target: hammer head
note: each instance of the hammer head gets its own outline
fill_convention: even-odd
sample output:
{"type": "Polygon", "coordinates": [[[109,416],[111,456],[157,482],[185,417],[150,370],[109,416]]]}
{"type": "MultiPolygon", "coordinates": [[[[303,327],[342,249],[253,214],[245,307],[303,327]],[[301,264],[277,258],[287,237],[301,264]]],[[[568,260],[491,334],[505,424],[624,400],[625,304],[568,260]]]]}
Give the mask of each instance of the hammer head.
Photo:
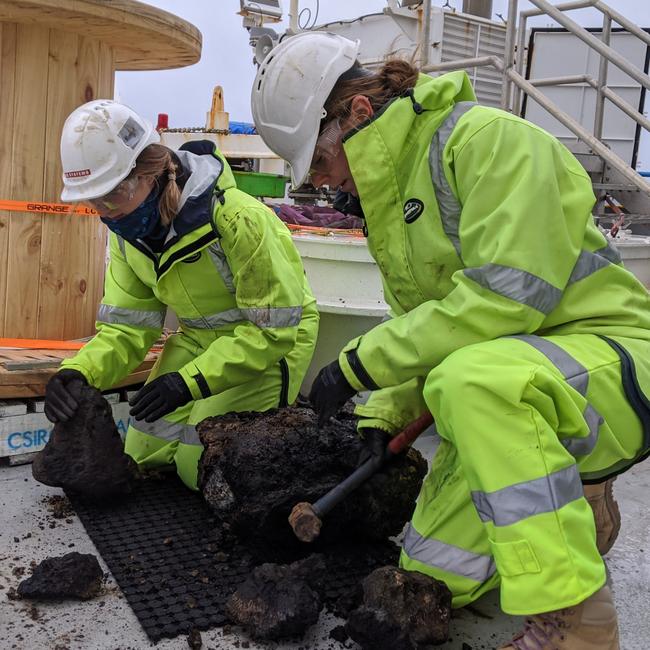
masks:
{"type": "Polygon", "coordinates": [[[312,542],[319,536],[322,523],[320,518],[310,503],[306,502],[299,502],[292,510],[288,520],[296,536],[300,541],[308,543],[312,542]]]}

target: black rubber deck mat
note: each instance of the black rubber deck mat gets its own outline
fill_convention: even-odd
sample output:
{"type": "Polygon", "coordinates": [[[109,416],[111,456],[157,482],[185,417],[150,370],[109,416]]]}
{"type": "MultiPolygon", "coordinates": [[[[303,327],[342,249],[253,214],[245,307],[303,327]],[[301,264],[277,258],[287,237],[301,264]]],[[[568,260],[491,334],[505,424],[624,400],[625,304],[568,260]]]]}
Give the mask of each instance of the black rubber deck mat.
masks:
{"type": "MultiPolygon", "coordinates": [[[[166,479],[142,481],[134,493],[117,504],[100,506],[87,503],[73,494],[67,494],[78,516],[118,584],[149,638],[153,641],[189,633],[192,628],[204,630],[222,626],[226,623],[225,602],[255,566],[266,561],[282,563],[299,559],[299,555],[283,553],[279,557],[277,548],[265,548],[259,544],[253,548],[220,544],[218,524],[200,495],[190,491],[175,477],[166,479]]],[[[391,544],[357,544],[327,549],[328,574],[325,595],[326,605],[331,608],[376,567],[397,562],[397,548],[391,544]]],[[[306,546],[303,556],[312,549],[306,546]]]]}

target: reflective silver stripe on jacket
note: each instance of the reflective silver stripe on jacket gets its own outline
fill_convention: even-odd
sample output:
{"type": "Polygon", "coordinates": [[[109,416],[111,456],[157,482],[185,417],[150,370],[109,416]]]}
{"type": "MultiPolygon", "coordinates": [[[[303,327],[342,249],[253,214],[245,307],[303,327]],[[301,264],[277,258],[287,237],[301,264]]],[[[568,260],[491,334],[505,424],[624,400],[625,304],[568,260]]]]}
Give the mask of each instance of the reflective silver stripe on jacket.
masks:
{"type": "Polygon", "coordinates": [[[459,224],[462,207],[453,192],[444,173],[443,153],[448,140],[459,119],[468,111],[478,104],[474,102],[458,102],[436,131],[432,139],[429,152],[429,166],[443,229],[453,244],[460,258],[461,250],[459,234],[459,224]]]}
{"type": "Polygon", "coordinates": [[[613,264],[619,264],[621,260],[619,252],[612,246],[608,243],[606,247],[593,252],[583,251],[580,254],[568,281],[567,286],[585,278],[601,269],[613,264]]]}
{"type": "Polygon", "coordinates": [[[249,321],[261,328],[284,327],[297,326],[302,318],[302,306],[298,307],[274,308],[257,308],[233,309],[200,318],[179,318],[179,322],[186,327],[198,329],[214,329],[238,322],[249,321]]]}
{"type": "Polygon", "coordinates": [[[466,276],[485,288],[497,294],[533,308],[544,314],[549,314],[555,308],[562,298],[562,291],[544,280],[526,271],[493,263],[488,263],[479,267],[468,268],[463,271],[466,276]]]}
{"type": "MultiPolygon", "coordinates": [[[[547,339],[532,335],[517,335],[512,337],[527,343],[543,354],[560,372],[568,384],[584,397],[586,396],[589,380],[589,375],[587,369],[559,346],[547,339]]],[[[574,456],[588,455],[594,448],[597,442],[599,429],[605,420],[591,404],[587,404],[583,416],[587,425],[589,433],[586,437],[561,438],[562,445],[574,456]]]]}
{"type": "Polygon", "coordinates": [[[225,253],[220,243],[217,241],[212,244],[207,248],[207,252],[211,260],[216,268],[226,287],[231,294],[235,293],[236,289],[234,284],[233,275],[228,263],[225,253]]]}
{"type": "Polygon", "coordinates": [[[111,324],[116,324],[147,328],[158,329],[162,328],[165,320],[166,311],[150,311],[136,310],[104,304],[100,304],[96,321],[111,324]]]}
{"type": "Polygon", "coordinates": [[[117,240],[119,249],[121,252],[124,258],[126,259],[126,253],[125,242],[122,236],[117,236],[117,240]]]}
{"type": "Polygon", "coordinates": [[[201,445],[200,439],[195,425],[189,425],[181,422],[177,423],[169,422],[163,419],[159,419],[151,423],[141,420],[134,420],[131,425],[135,429],[140,432],[153,436],[161,440],[168,441],[173,441],[178,440],[184,444],[193,445],[201,445]]]}
{"type": "Polygon", "coordinates": [[[488,580],[496,571],[496,566],[492,556],[474,553],[453,545],[434,539],[421,536],[415,529],[412,524],[409,524],[403,542],[403,550],[409,558],[435,569],[439,569],[482,583],[488,580]]]}
{"type": "Polygon", "coordinates": [[[166,441],[172,441],[182,439],[184,429],[186,425],[183,423],[175,423],[166,421],[163,419],[159,419],[150,423],[143,420],[133,420],[131,426],[138,431],[166,441]]]}
{"type": "Polygon", "coordinates": [[[200,445],[202,444],[195,426],[193,425],[186,424],[181,432],[180,441],[185,444],[192,445],[200,445]]]}
{"type": "Polygon", "coordinates": [[[622,262],[620,253],[616,247],[609,241],[606,246],[600,249],[598,249],[595,253],[607,259],[614,264],[619,264],[622,262]]]}
{"type": "Polygon", "coordinates": [[[480,517],[483,522],[492,521],[495,526],[508,526],[535,515],[559,510],[566,505],[583,496],[583,489],[579,473],[576,465],[573,465],[543,477],[509,486],[493,492],[472,491],[472,499],[480,517]]]}

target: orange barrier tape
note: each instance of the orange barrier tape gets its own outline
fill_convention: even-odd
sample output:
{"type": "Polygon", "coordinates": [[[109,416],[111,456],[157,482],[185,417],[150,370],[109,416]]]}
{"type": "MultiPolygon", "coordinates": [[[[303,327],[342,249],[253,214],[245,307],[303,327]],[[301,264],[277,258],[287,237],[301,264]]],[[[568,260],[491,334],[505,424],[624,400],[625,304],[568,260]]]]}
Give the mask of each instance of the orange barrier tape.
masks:
{"type": "Polygon", "coordinates": [[[0,338],[0,347],[6,347],[30,349],[74,350],[80,350],[85,344],[85,342],[75,341],[46,340],[36,339],[8,338],[0,338]]]}
{"type": "Polygon", "coordinates": [[[359,238],[366,238],[361,229],[342,229],[326,227],[307,226],[285,223],[285,224],[290,231],[298,233],[302,232],[316,234],[326,236],[331,234],[338,235],[346,235],[359,238]]]}
{"type": "Polygon", "coordinates": [[[0,200],[0,210],[24,212],[55,214],[71,214],[83,216],[99,216],[98,212],[88,206],[81,204],[63,204],[40,201],[28,202],[24,201],[4,200],[0,200]]]}
{"type": "MultiPolygon", "coordinates": [[[[59,350],[79,350],[89,341],[55,340],[31,339],[13,338],[4,338],[0,337],[0,348],[40,349],[59,350]]],[[[164,343],[155,343],[149,350],[154,352],[162,350],[164,343]]]]}

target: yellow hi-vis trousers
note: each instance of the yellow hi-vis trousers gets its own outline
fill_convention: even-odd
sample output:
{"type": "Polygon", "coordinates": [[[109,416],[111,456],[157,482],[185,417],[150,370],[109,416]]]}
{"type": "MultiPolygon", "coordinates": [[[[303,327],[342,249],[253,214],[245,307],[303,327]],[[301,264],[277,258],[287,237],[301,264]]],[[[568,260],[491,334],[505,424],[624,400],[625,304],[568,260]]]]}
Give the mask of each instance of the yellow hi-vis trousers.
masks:
{"type": "MultiPolygon", "coordinates": [[[[198,465],[203,449],[195,426],[206,418],[231,412],[262,411],[292,403],[297,397],[299,388],[312,356],[318,324],[318,319],[305,320],[302,325],[307,332],[284,360],[272,366],[253,380],[205,399],[193,401],[152,423],[147,423],[143,420],[132,421],[128,428],[125,441],[125,452],[133,458],[140,467],[148,469],[161,468],[175,464],[178,475],[190,489],[197,490],[198,465]]],[[[150,381],[162,374],[177,370],[200,354],[195,342],[183,334],[175,334],[168,338],[161,354],[148,379],[150,381]]]]}
{"type": "Polygon", "coordinates": [[[573,606],[597,591],[606,581],[605,567],[597,549],[593,514],[583,494],[582,479],[607,475],[641,454],[643,442],[642,425],[623,392],[620,357],[603,339],[590,335],[508,337],[472,345],[455,352],[429,374],[423,392],[442,440],[420,494],[412,520],[406,531],[400,562],[403,568],[428,574],[445,582],[452,591],[454,607],[466,605],[487,591],[500,586],[501,607],[506,613],[526,615],[573,606]]]}

